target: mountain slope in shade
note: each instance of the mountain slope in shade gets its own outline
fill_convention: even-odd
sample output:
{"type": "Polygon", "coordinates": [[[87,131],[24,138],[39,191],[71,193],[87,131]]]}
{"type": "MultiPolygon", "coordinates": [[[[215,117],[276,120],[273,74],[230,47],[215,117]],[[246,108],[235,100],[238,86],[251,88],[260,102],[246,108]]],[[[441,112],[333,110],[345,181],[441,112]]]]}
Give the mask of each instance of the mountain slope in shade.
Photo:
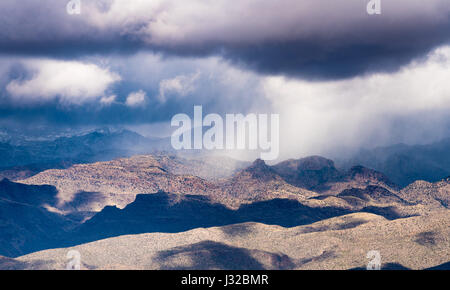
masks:
{"type": "MultiPolygon", "coordinates": [[[[365,257],[370,250],[378,250],[382,257],[382,268],[392,268],[392,264],[402,268],[421,269],[444,265],[450,261],[450,234],[448,209],[422,217],[414,217],[389,221],[379,216],[366,213],[358,213],[320,221],[313,224],[291,228],[252,223],[248,223],[203,229],[196,229],[181,233],[169,234],[157,233],[116,237],[78,246],[72,248],[48,250],[21,257],[15,260],[19,267],[30,269],[64,269],[67,262],[66,253],[73,248],[81,253],[82,269],[273,269],[344,269],[365,268],[369,260],[365,257]]],[[[11,260],[5,264],[11,268],[11,260]]]]}
{"type": "Polygon", "coordinates": [[[48,205],[53,206],[57,204],[57,191],[55,187],[47,185],[28,185],[12,182],[7,179],[3,179],[0,183],[0,199],[13,202],[35,206],[41,206],[48,205]]]}
{"type": "Polygon", "coordinates": [[[361,201],[373,201],[373,202],[389,204],[395,203],[404,204],[409,204],[397,195],[393,193],[382,187],[374,186],[369,186],[363,189],[357,188],[347,189],[338,194],[337,197],[342,198],[348,201],[353,202],[357,204],[361,201]]]}
{"type": "Polygon", "coordinates": [[[58,214],[50,212],[44,208],[30,205],[22,203],[5,200],[0,198],[0,255],[14,257],[42,249],[46,249],[56,247],[61,244],[56,241],[65,235],[65,230],[74,224],[71,221],[58,214]]]}
{"type": "Polygon", "coordinates": [[[120,235],[153,232],[179,232],[201,227],[219,226],[251,221],[290,227],[314,222],[320,220],[349,213],[348,210],[330,207],[316,208],[305,206],[298,201],[285,199],[276,199],[241,205],[237,210],[230,209],[221,204],[214,204],[208,197],[187,195],[183,196],[160,192],[152,195],[138,195],[135,201],[121,210],[115,207],[107,207],[79,227],[74,234],[74,238],[79,237],[79,242],[91,241],[120,235]]]}
{"type": "Polygon", "coordinates": [[[20,184],[5,179],[0,182],[0,255],[12,257],[39,250],[60,246],[61,244],[58,240],[66,236],[67,232],[77,223],[69,218],[54,212],[48,210],[57,204],[57,190],[52,186],[45,185],[41,186],[20,184]]]}
{"type": "MultiPolygon", "coordinates": [[[[422,215],[439,208],[425,205],[414,199],[406,200],[382,187],[370,186],[345,190],[337,195],[317,195],[310,197],[283,199],[265,196],[266,200],[250,202],[245,193],[241,196],[248,199],[233,210],[225,204],[216,203],[217,197],[209,196],[170,194],[163,193],[138,195],[135,201],[133,194],[119,194],[108,197],[104,194],[93,192],[78,193],[73,200],[62,205],[55,205],[56,192],[55,187],[18,184],[5,180],[0,183],[1,202],[2,224],[3,239],[0,245],[0,254],[11,256],[47,248],[71,245],[120,235],[150,232],[178,232],[200,227],[210,227],[252,221],[289,227],[306,224],[336,216],[358,211],[375,213],[389,219],[396,219],[418,214],[422,215]],[[89,211],[94,204],[100,206],[109,203],[116,204],[120,197],[124,204],[131,203],[122,210],[115,207],[108,206],[97,214],[89,211]],[[65,216],[47,210],[65,209],[65,207],[76,209],[65,216]],[[73,230],[76,225],[93,216],[94,217],[73,230]]],[[[265,163],[258,161],[253,165],[235,176],[243,184],[248,184],[252,181],[259,186],[265,187],[283,184],[283,180],[265,163]],[[277,184],[272,181],[282,182],[277,184]]]]}

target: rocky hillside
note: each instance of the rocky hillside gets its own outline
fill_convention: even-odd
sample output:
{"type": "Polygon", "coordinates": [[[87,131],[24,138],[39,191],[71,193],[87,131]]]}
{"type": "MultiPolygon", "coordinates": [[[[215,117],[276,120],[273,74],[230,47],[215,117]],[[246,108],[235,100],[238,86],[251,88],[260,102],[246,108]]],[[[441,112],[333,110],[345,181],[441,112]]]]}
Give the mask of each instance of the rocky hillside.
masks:
{"type": "Polygon", "coordinates": [[[137,193],[154,193],[160,190],[177,194],[203,194],[213,189],[214,185],[203,179],[192,175],[177,175],[167,171],[155,156],[147,155],[89,164],[79,164],[64,170],[48,170],[22,181],[25,184],[47,184],[55,186],[59,192],[58,196],[61,205],[67,210],[77,210],[69,206],[81,207],[85,210],[98,211],[107,205],[115,205],[122,207],[134,200],[137,193]],[[88,199],[79,196],[90,195],[86,193],[97,193],[97,198],[90,204],[88,199]],[[82,200],[81,204],[73,201],[82,200]]]}
{"type": "Polygon", "coordinates": [[[446,178],[438,182],[431,183],[424,181],[417,181],[409,185],[400,191],[399,195],[406,200],[422,204],[440,208],[441,207],[445,208],[449,208],[450,202],[450,178],[446,178]]]}
{"type": "Polygon", "coordinates": [[[123,236],[99,241],[70,248],[49,250],[35,253],[12,260],[0,260],[0,268],[31,269],[64,269],[67,262],[66,255],[71,248],[81,252],[82,269],[257,269],[344,269],[365,268],[370,259],[365,258],[369,251],[376,250],[380,252],[383,269],[421,269],[434,267],[443,268],[450,259],[450,230],[448,226],[450,217],[447,211],[440,211],[424,217],[415,217],[390,221],[373,214],[359,213],[333,218],[302,226],[290,228],[253,223],[236,224],[228,226],[196,229],[181,233],[165,234],[159,233],[123,236]]]}

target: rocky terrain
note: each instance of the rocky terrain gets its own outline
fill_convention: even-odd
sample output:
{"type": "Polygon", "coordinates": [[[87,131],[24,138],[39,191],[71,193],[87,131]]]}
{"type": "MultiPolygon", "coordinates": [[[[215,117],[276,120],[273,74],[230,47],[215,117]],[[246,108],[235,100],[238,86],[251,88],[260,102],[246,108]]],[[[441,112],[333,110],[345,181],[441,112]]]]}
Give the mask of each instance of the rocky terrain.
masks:
{"type": "Polygon", "coordinates": [[[204,179],[191,175],[177,175],[167,171],[155,156],[147,155],[89,164],[79,164],[64,170],[48,170],[20,182],[26,184],[47,184],[55,186],[58,191],[59,204],[62,210],[75,211],[79,209],[87,211],[100,211],[105,205],[115,205],[123,207],[135,199],[136,194],[143,193],[154,193],[160,190],[178,194],[203,194],[215,186],[204,179]],[[96,199],[84,199],[83,196],[90,193],[95,193],[96,199]]]}
{"type": "Polygon", "coordinates": [[[442,207],[449,208],[450,202],[450,178],[446,178],[438,182],[431,183],[424,181],[416,181],[413,183],[402,189],[399,193],[404,199],[422,204],[440,208],[442,207]]]}
{"type": "Polygon", "coordinates": [[[186,194],[205,195],[234,209],[243,203],[255,201],[268,200],[274,198],[291,198],[302,200],[321,194],[335,195],[346,189],[357,188],[364,188],[370,185],[377,185],[393,191],[397,188],[381,173],[362,167],[355,167],[347,172],[338,171],[331,160],[320,157],[310,157],[288,163],[284,162],[270,167],[261,160],[257,160],[249,166],[239,171],[241,164],[225,157],[194,161],[178,156],[157,154],[137,156],[96,163],[75,165],[67,169],[57,169],[45,171],[27,179],[18,181],[25,184],[52,185],[58,189],[59,210],[66,212],[83,210],[97,212],[107,205],[115,205],[121,208],[134,200],[136,194],[143,193],[153,193],[161,191],[178,194],[186,194]],[[295,175],[286,174],[291,168],[292,162],[302,164],[306,163],[311,167],[300,166],[293,170],[295,175]],[[210,175],[204,174],[200,177],[195,175],[206,168],[210,175]],[[213,178],[211,173],[220,171],[219,178],[213,178]],[[83,202],[87,194],[93,197],[89,202],[83,202]],[[326,172],[333,172],[333,177],[329,177],[326,172]],[[307,186],[308,182],[315,186],[307,186]],[[220,161],[225,162],[224,167],[220,161]]]}
{"type": "Polygon", "coordinates": [[[369,251],[376,250],[381,253],[382,269],[422,269],[435,267],[448,268],[446,264],[450,259],[450,230],[448,226],[450,219],[447,211],[437,211],[430,215],[390,221],[374,214],[358,213],[328,219],[308,225],[290,228],[253,223],[246,223],[220,227],[200,228],[180,233],[167,234],[159,233],[121,236],[68,248],[43,251],[24,256],[14,260],[8,259],[0,259],[0,268],[17,269],[64,269],[67,262],[66,255],[71,248],[80,252],[83,269],[344,269],[365,268],[368,260],[366,256],[369,251]]]}
{"type": "Polygon", "coordinates": [[[59,268],[66,258],[57,256],[73,247],[82,251],[87,258],[83,262],[86,269],[144,268],[149,269],[303,269],[348,269],[364,267],[366,262],[364,250],[371,248],[382,251],[386,268],[407,268],[418,269],[444,266],[449,260],[448,230],[449,226],[448,204],[450,193],[450,180],[446,179],[433,183],[417,181],[402,189],[380,172],[361,166],[354,166],[346,171],[336,168],[332,160],[317,156],[282,162],[271,166],[259,159],[249,164],[218,156],[187,156],[158,153],[85,164],[77,164],[65,169],[50,169],[16,182],[6,180],[0,181],[0,254],[9,258],[0,258],[0,268],[59,268]],[[112,261],[106,255],[113,252],[116,260],[112,261]],[[125,250],[123,243],[133,245],[125,250]]]}

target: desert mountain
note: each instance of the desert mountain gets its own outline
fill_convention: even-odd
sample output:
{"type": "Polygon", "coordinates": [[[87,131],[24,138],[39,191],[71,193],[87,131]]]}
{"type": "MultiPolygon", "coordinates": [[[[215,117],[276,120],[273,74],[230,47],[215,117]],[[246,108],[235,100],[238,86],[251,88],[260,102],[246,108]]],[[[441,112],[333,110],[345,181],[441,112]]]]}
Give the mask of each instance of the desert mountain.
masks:
{"type": "Polygon", "coordinates": [[[67,169],[59,169],[47,170],[20,182],[25,184],[52,185],[56,187],[58,191],[59,204],[58,209],[64,212],[85,211],[97,212],[107,205],[116,205],[121,208],[133,201],[136,195],[142,193],[154,193],[160,190],[176,194],[208,195],[215,201],[221,202],[231,207],[237,207],[243,202],[290,197],[298,199],[303,199],[317,195],[310,191],[293,186],[287,183],[272,169],[261,160],[256,161],[253,165],[236,173],[232,177],[224,178],[239,169],[242,164],[224,157],[214,157],[192,160],[178,156],[170,155],[154,154],[118,159],[113,161],[74,165],[67,169]],[[195,174],[202,175],[205,170],[209,172],[208,180],[192,175],[195,174]],[[218,172],[218,178],[213,178],[213,172],[218,172]],[[223,161],[227,166],[223,166],[219,161],[223,161]]]}
{"type": "Polygon", "coordinates": [[[299,187],[309,189],[313,189],[322,184],[333,181],[336,181],[340,179],[341,175],[334,165],[334,161],[318,156],[313,156],[296,160],[292,159],[285,161],[273,166],[273,169],[288,182],[299,187]]]}
{"type": "Polygon", "coordinates": [[[379,172],[360,166],[355,166],[346,171],[338,170],[335,166],[333,161],[319,156],[313,156],[295,160],[293,159],[282,162],[273,166],[274,171],[288,183],[295,186],[326,194],[336,194],[346,189],[355,188],[362,188],[370,185],[374,185],[384,187],[390,190],[396,190],[397,186],[389,180],[386,176],[379,172]]]}
{"type": "Polygon", "coordinates": [[[448,211],[435,211],[428,216],[414,217],[390,221],[374,214],[357,213],[324,220],[308,225],[290,228],[256,223],[248,223],[209,228],[200,228],[180,233],[157,233],[122,236],[98,241],[69,248],[48,250],[13,259],[0,260],[0,268],[35,269],[64,269],[67,262],[66,255],[71,248],[81,252],[82,269],[260,269],[364,269],[369,261],[366,256],[369,251],[376,250],[380,252],[383,269],[422,269],[436,267],[444,267],[450,259],[450,232],[448,211]]]}
{"type": "Polygon", "coordinates": [[[450,202],[450,178],[446,178],[438,182],[431,183],[424,181],[417,181],[409,185],[401,190],[399,194],[402,198],[411,202],[418,203],[435,207],[442,208],[449,208],[450,202]]]}
{"type": "MultiPolygon", "coordinates": [[[[239,202],[246,201],[256,201],[267,200],[275,198],[292,198],[301,200],[318,195],[311,191],[291,185],[284,180],[273,168],[269,166],[261,159],[257,159],[253,164],[237,173],[230,178],[218,184],[218,189],[214,194],[217,200],[222,201],[220,198],[222,196],[238,200],[239,202]]],[[[223,201],[224,202],[230,204],[227,201],[223,201]]]]}
{"type": "Polygon", "coordinates": [[[395,203],[402,203],[407,204],[407,202],[395,194],[391,192],[383,187],[375,186],[369,186],[363,189],[357,188],[347,189],[338,194],[337,197],[342,198],[352,203],[358,204],[361,200],[367,202],[369,201],[388,204],[395,203]]]}
{"type": "Polygon", "coordinates": [[[107,205],[115,205],[123,207],[135,199],[136,194],[143,193],[154,193],[160,190],[177,194],[204,194],[214,186],[202,178],[190,175],[177,175],[170,173],[153,155],[146,155],[89,164],[79,164],[63,170],[47,170],[20,182],[27,184],[47,184],[55,186],[59,192],[60,208],[66,211],[98,211],[107,205]],[[94,200],[89,200],[89,193],[93,193],[94,200]]]}
{"type": "MultiPolygon", "coordinates": [[[[122,235],[156,232],[181,232],[198,228],[230,225],[240,223],[253,222],[290,227],[308,224],[351,213],[363,212],[376,214],[390,220],[409,217],[415,215],[426,215],[431,211],[442,210],[448,202],[448,179],[436,184],[416,184],[398,193],[393,184],[381,173],[359,166],[343,171],[336,169],[332,161],[321,157],[314,157],[290,161],[271,166],[260,160],[226,178],[212,178],[208,180],[184,173],[200,174],[202,166],[209,166],[211,171],[220,167],[220,163],[204,159],[189,159],[179,156],[156,154],[117,159],[112,161],[73,165],[67,169],[55,169],[44,171],[17,184],[4,179],[0,184],[3,212],[7,213],[5,232],[10,234],[5,236],[0,254],[11,256],[47,248],[69,246],[122,235]],[[23,219],[14,214],[13,205],[29,208],[23,219]],[[18,238],[17,242],[7,240],[15,233],[18,238]],[[428,198],[419,193],[426,189],[428,198]],[[312,187],[316,192],[299,186],[312,187]],[[32,225],[26,223],[36,219],[32,225]]],[[[243,165],[229,161],[227,169],[217,172],[226,175],[243,165]]]]}
{"type": "Polygon", "coordinates": [[[97,212],[107,205],[115,205],[121,208],[133,201],[136,195],[142,193],[153,193],[161,191],[184,195],[208,195],[214,202],[219,202],[236,209],[243,203],[281,198],[304,200],[320,195],[336,195],[347,189],[358,188],[363,189],[370,185],[383,187],[392,192],[396,193],[396,186],[383,174],[357,165],[344,173],[335,168],[333,161],[317,156],[296,160],[291,160],[272,166],[267,165],[263,160],[257,160],[248,167],[238,171],[243,164],[224,157],[214,157],[199,159],[190,159],[175,155],[153,154],[119,159],[111,161],[75,165],[67,169],[57,170],[47,170],[20,182],[27,184],[52,185],[57,188],[59,201],[58,209],[65,213],[78,211],[89,212],[97,212]],[[193,175],[201,175],[209,180],[201,178],[193,175]],[[214,178],[213,173],[217,173],[218,178],[214,178]],[[235,172],[231,177],[225,178],[235,172]]]}

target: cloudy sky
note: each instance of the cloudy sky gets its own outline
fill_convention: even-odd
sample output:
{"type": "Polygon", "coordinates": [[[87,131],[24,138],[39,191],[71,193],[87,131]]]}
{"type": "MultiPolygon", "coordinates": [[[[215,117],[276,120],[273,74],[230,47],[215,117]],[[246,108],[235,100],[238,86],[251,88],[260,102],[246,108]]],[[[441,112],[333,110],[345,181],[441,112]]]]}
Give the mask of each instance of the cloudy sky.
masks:
{"type": "Polygon", "coordinates": [[[81,14],[69,15],[66,10],[67,0],[1,0],[0,5],[0,125],[4,127],[38,126],[68,127],[125,126],[138,129],[148,135],[162,134],[173,115],[182,112],[192,115],[193,105],[203,105],[204,113],[279,113],[281,122],[280,141],[282,158],[318,154],[338,148],[384,145],[401,142],[412,143],[428,143],[450,135],[450,5],[448,0],[381,0],[382,15],[368,15],[366,11],[367,0],[188,0],[81,0],[81,14]]]}

